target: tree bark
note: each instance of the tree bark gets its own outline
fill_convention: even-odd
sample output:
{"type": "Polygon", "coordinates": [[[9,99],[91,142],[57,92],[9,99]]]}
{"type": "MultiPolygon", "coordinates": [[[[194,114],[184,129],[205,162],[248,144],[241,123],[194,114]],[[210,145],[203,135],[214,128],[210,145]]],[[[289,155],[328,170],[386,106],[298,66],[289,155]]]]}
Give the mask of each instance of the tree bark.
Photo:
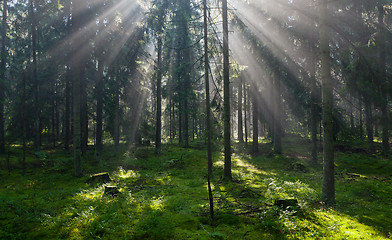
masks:
{"type": "Polygon", "coordinates": [[[81,85],[80,83],[81,91],[81,99],[80,97],[81,105],[81,148],[82,156],[86,156],[87,151],[88,139],[88,113],[87,92],[87,82],[84,76],[85,76],[85,70],[86,58],[82,58],[81,75],[80,79],[81,85]]]}
{"type": "Polygon", "coordinates": [[[30,0],[29,6],[30,8],[31,30],[31,51],[32,57],[31,74],[33,84],[34,102],[34,110],[35,114],[34,119],[34,147],[35,151],[40,151],[40,139],[41,135],[40,126],[40,117],[39,94],[39,86],[37,76],[37,47],[36,26],[35,9],[35,4],[34,0],[30,0]]]}
{"type": "Polygon", "coordinates": [[[328,11],[327,4],[328,0],[321,0],[320,5],[320,46],[321,69],[322,89],[323,117],[323,127],[324,131],[323,144],[323,174],[322,201],[329,205],[335,203],[335,195],[334,172],[334,160],[333,137],[333,103],[332,86],[331,71],[330,54],[329,41],[328,18],[328,11]]]}
{"type": "Polygon", "coordinates": [[[314,164],[317,163],[318,158],[317,155],[318,151],[317,140],[317,126],[319,121],[318,112],[317,95],[316,74],[316,54],[312,43],[311,42],[309,43],[310,55],[309,63],[310,69],[310,80],[309,78],[310,84],[310,99],[311,122],[310,120],[311,128],[311,139],[312,145],[311,160],[314,164]]]}
{"type": "Polygon", "coordinates": [[[203,13],[204,25],[203,23],[204,29],[204,70],[205,78],[206,100],[206,124],[207,130],[206,128],[207,138],[207,147],[208,169],[208,189],[209,197],[210,211],[210,215],[211,219],[214,219],[214,208],[213,195],[211,185],[212,172],[213,168],[212,155],[212,141],[211,137],[212,133],[211,119],[210,100],[209,77],[209,63],[208,44],[208,40],[207,17],[207,4],[206,0],[203,0],[203,13]]]}
{"type": "Polygon", "coordinates": [[[358,96],[359,102],[359,125],[360,135],[360,139],[363,139],[363,110],[362,101],[362,97],[359,93],[359,98],[358,96]]]}
{"type": "Polygon", "coordinates": [[[386,42],[386,32],[384,24],[384,19],[385,11],[382,5],[378,5],[378,21],[379,35],[378,39],[379,53],[379,62],[378,67],[380,82],[379,86],[380,98],[381,119],[382,135],[382,156],[388,156],[390,152],[389,139],[389,129],[388,124],[389,126],[388,107],[388,99],[385,92],[387,82],[386,73],[386,46],[385,48],[386,42]]]}
{"type": "Polygon", "coordinates": [[[161,117],[162,119],[162,114],[161,110],[162,106],[161,107],[162,101],[162,86],[161,88],[162,80],[162,65],[161,61],[162,45],[162,41],[161,36],[158,36],[157,43],[157,56],[157,99],[156,120],[156,138],[155,142],[156,148],[156,154],[161,154],[161,146],[162,128],[161,117]]]}
{"type": "Polygon", "coordinates": [[[96,113],[96,143],[94,158],[95,156],[95,162],[99,164],[102,164],[102,159],[103,137],[103,108],[104,86],[103,77],[104,67],[104,63],[103,58],[104,60],[103,52],[99,49],[96,51],[100,51],[98,55],[98,65],[96,87],[97,100],[96,113]]]}
{"type": "Polygon", "coordinates": [[[248,104],[249,104],[247,100],[249,99],[247,99],[248,95],[247,92],[248,90],[247,85],[245,80],[244,82],[244,89],[243,87],[244,91],[244,122],[245,138],[245,142],[248,143],[248,126],[247,122],[248,104]]]}
{"type": "Polygon", "coordinates": [[[232,180],[231,167],[231,147],[230,124],[230,97],[229,64],[229,53],[228,34],[228,30],[227,7],[227,0],[222,0],[222,7],[223,29],[223,66],[224,98],[224,160],[224,178],[230,181],[232,180]]]}
{"type": "Polygon", "coordinates": [[[273,73],[274,91],[275,89],[274,98],[274,122],[273,127],[274,125],[274,142],[273,140],[274,152],[276,154],[280,154],[282,153],[281,132],[282,128],[281,121],[281,98],[280,81],[279,76],[274,75],[273,73]]]}
{"type": "Polygon", "coordinates": [[[7,0],[3,0],[3,11],[2,26],[2,30],[1,37],[2,35],[1,44],[1,55],[0,76],[0,154],[4,154],[5,152],[5,119],[4,113],[5,91],[5,74],[6,68],[7,54],[6,50],[7,30],[8,29],[7,22],[7,6],[8,8],[7,0]]]}
{"type": "Polygon", "coordinates": [[[259,133],[258,124],[258,110],[257,95],[257,91],[255,88],[254,91],[252,95],[252,107],[253,111],[252,116],[253,134],[252,152],[254,153],[258,153],[259,149],[258,148],[258,131],[259,133]]]}
{"type": "Polygon", "coordinates": [[[371,152],[375,152],[374,140],[373,129],[373,118],[372,109],[372,105],[369,101],[365,101],[365,111],[366,117],[365,115],[366,121],[366,126],[367,138],[369,145],[369,149],[371,152]]]}
{"type": "MultiPolygon", "coordinates": [[[[81,117],[80,113],[81,107],[81,91],[80,87],[81,77],[81,67],[82,63],[81,58],[79,54],[83,51],[84,44],[74,39],[73,46],[73,59],[72,63],[73,81],[73,140],[74,162],[74,174],[77,178],[82,176],[81,158],[81,127],[80,123],[81,117]]],[[[83,0],[73,0],[73,32],[76,34],[81,34],[82,30],[82,20],[83,0]]]]}
{"type": "Polygon", "coordinates": [[[119,125],[120,121],[120,114],[119,93],[120,95],[119,88],[119,82],[120,80],[118,71],[116,68],[115,75],[115,109],[114,128],[114,145],[115,153],[118,154],[119,142],[120,135],[119,131],[120,131],[119,125]]]}
{"type": "MultiPolygon", "coordinates": [[[[65,78],[65,100],[64,133],[64,148],[67,153],[69,150],[70,139],[71,131],[70,121],[71,109],[71,71],[70,66],[71,68],[71,51],[69,51],[67,57],[67,62],[65,78]]],[[[67,0],[65,9],[66,13],[67,23],[66,30],[67,28],[67,38],[70,38],[72,33],[71,24],[71,0],[67,0]]],[[[68,39],[67,44],[68,48],[71,49],[71,44],[68,39]]]]}
{"type": "Polygon", "coordinates": [[[239,142],[240,144],[244,143],[243,130],[243,118],[242,111],[243,113],[242,105],[243,97],[242,93],[243,93],[242,85],[243,87],[242,78],[239,79],[238,90],[238,127],[238,136],[239,142]]]}

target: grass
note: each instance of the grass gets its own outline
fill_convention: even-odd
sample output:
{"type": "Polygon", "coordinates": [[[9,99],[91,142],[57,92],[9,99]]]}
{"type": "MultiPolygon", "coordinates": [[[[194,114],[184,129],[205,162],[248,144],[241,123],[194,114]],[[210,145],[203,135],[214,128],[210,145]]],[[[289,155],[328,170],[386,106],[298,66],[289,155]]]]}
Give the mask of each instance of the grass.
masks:
{"type": "Polygon", "coordinates": [[[312,165],[309,160],[310,144],[302,138],[290,136],[284,139],[284,156],[271,155],[271,145],[267,140],[261,144],[261,154],[254,156],[248,154],[248,149],[235,145],[232,163],[233,182],[224,182],[221,178],[223,171],[223,156],[218,152],[214,152],[214,176],[213,180],[215,213],[215,221],[210,221],[208,213],[208,199],[206,177],[206,151],[198,143],[196,148],[182,148],[170,143],[164,144],[161,156],[156,156],[152,147],[131,148],[123,145],[118,156],[111,152],[111,146],[105,146],[104,165],[98,166],[93,165],[93,150],[85,157],[83,165],[85,176],[77,179],[72,176],[72,158],[59,150],[49,150],[36,154],[27,154],[28,173],[22,177],[20,166],[20,149],[15,145],[10,158],[11,171],[7,171],[3,160],[0,175],[0,239],[387,239],[392,237],[392,192],[391,183],[392,161],[376,155],[362,153],[336,152],[336,206],[328,208],[319,202],[322,177],[322,164],[312,165]],[[90,185],[86,183],[89,175],[104,171],[109,172],[112,179],[111,183],[90,185]],[[276,199],[298,199],[298,207],[283,209],[273,205],[276,199]],[[116,197],[103,195],[105,185],[116,185],[121,193],[116,197]]]}

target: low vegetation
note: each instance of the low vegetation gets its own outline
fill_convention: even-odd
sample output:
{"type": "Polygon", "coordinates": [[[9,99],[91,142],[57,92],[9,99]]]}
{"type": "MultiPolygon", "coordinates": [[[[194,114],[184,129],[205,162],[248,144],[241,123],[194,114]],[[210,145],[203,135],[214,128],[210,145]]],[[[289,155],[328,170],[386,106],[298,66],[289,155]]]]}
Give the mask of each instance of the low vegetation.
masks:
{"type": "Polygon", "coordinates": [[[221,179],[223,172],[223,157],[216,151],[214,157],[214,174],[213,183],[215,207],[215,220],[209,218],[208,196],[206,176],[207,172],[206,151],[201,144],[193,143],[190,148],[182,148],[170,143],[163,144],[162,155],[156,156],[152,147],[130,148],[124,145],[117,156],[105,145],[102,166],[93,165],[93,155],[86,155],[83,160],[85,176],[79,179],[72,176],[72,158],[60,151],[47,150],[40,153],[27,155],[28,173],[23,177],[19,161],[21,154],[15,146],[7,161],[2,161],[0,193],[0,239],[387,239],[392,237],[392,161],[375,154],[357,153],[348,149],[336,153],[336,205],[332,208],[325,207],[320,201],[322,166],[310,164],[309,155],[310,144],[298,137],[285,137],[286,155],[276,156],[270,153],[270,143],[261,143],[261,154],[252,157],[246,147],[235,145],[233,157],[233,182],[226,182],[221,179]],[[112,182],[102,183],[89,181],[89,176],[99,172],[108,172],[112,182]],[[277,199],[297,199],[298,205],[284,208],[273,205],[277,199]],[[119,192],[118,196],[104,195],[104,189],[106,185],[117,186],[119,192]]]}

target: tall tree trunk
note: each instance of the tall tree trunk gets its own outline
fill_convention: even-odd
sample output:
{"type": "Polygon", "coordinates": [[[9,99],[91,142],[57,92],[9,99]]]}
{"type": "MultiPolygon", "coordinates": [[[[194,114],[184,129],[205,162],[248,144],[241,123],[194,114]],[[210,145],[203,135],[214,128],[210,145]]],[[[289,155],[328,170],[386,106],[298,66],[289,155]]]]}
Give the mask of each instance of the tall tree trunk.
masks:
{"type": "MultiPolygon", "coordinates": [[[[98,65],[96,85],[97,102],[96,111],[96,138],[95,155],[94,153],[95,158],[95,162],[101,165],[102,163],[102,159],[103,137],[103,108],[104,86],[103,78],[104,70],[104,63],[103,58],[104,60],[103,52],[99,52],[98,57],[98,65]]],[[[99,49],[97,49],[97,51],[102,51],[99,49]]]]}
{"type": "Polygon", "coordinates": [[[386,46],[385,48],[386,42],[386,32],[384,23],[384,19],[385,11],[382,5],[378,5],[378,21],[379,35],[378,39],[379,53],[379,62],[378,67],[380,83],[378,87],[379,87],[380,96],[381,100],[380,102],[381,116],[382,138],[382,155],[388,156],[390,151],[389,140],[389,129],[388,124],[389,126],[388,107],[388,99],[385,92],[387,82],[386,75],[386,46]]]}
{"type": "Polygon", "coordinates": [[[274,74],[273,78],[274,84],[274,91],[275,89],[274,98],[274,125],[273,123],[274,129],[274,143],[273,141],[274,149],[274,153],[278,154],[282,153],[281,134],[282,127],[281,122],[281,98],[280,81],[279,77],[274,74]]]}
{"type": "Polygon", "coordinates": [[[311,122],[310,120],[311,128],[311,140],[312,144],[311,159],[313,163],[317,163],[318,158],[317,157],[318,150],[317,141],[317,126],[319,121],[318,114],[317,95],[316,74],[316,54],[312,43],[310,41],[309,45],[310,53],[309,65],[310,63],[310,88],[311,94],[310,99],[311,122]]]}
{"type": "Polygon", "coordinates": [[[227,0],[222,0],[222,7],[223,29],[223,71],[224,93],[224,160],[224,177],[227,181],[232,179],[231,168],[231,147],[230,124],[230,97],[229,64],[229,53],[228,34],[228,30],[227,7],[227,0]]]}
{"type": "MultiPolygon", "coordinates": [[[[67,153],[69,152],[69,148],[71,133],[71,126],[70,122],[71,114],[71,77],[72,79],[71,73],[71,69],[70,69],[72,61],[71,55],[71,51],[69,51],[67,57],[67,62],[65,78],[65,100],[64,133],[64,148],[67,153]]],[[[67,23],[66,29],[67,33],[67,38],[70,38],[72,33],[71,22],[71,0],[67,0],[65,9],[66,13],[67,23]]],[[[68,39],[67,44],[68,49],[71,49],[71,44],[69,40],[68,39]]]]}
{"type": "Polygon", "coordinates": [[[40,126],[40,117],[39,94],[39,86],[37,76],[37,43],[36,30],[36,26],[35,9],[34,11],[35,5],[34,0],[30,0],[29,6],[30,6],[31,31],[31,49],[32,59],[31,74],[33,84],[34,102],[34,111],[35,115],[34,120],[34,147],[35,151],[39,151],[40,149],[40,139],[41,135],[40,126]]]}
{"type": "Polygon", "coordinates": [[[378,112],[377,107],[375,104],[374,106],[373,116],[374,120],[374,137],[377,138],[379,137],[379,116],[378,112]]]}
{"type": "MultiPolygon", "coordinates": [[[[84,64],[81,60],[80,54],[83,50],[84,44],[74,39],[73,46],[72,66],[73,78],[73,139],[74,161],[74,174],[77,178],[82,176],[81,158],[81,126],[80,122],[81,118],[80,112],[81,108],[81,85],[80,87],[81,79],[81,65],[84,64]]],[[[84,1],[82,0],[73,0],[73,14],[72,12],[73,19],[73,32],[77,35],[82,35],[82,13],[84,1]]]]}
{"type": "Polygon", "coordinates": [[[238,92],[238,129],[238,135],[239,143],[244,143],[243,130],[243,118],[242,111],[243,111],[242,107],[243,95],[242,97],[243,89],[242,90],[243,83],[242,78],[239,79],[238,92]]]}
{"type": "Polygon", "coordinates": [[[3,9],[2,28],[2,32],[1,37],[2,35],[1,44],[1,49],[0,82],[0,154],[4,154],[5,152],[5,120],[4,113],[5,91],[5,77],[6,65],[7,55],[6,48],[7,28],[8,30],[7,21],[7,0],[3,0],[3,9]]]}
{"type": "Polygon", "coordinates": [[[333,131],[333,101],[332,88],[331,69],[330,56],[329,41],[328,18],[328,11],[327,4],[328,0],[321,0],[320,5],[320,16],[319,20],[320,24],[320,48],[321,68],[322,90],[323,116],[323,127],[324,131],[323,146],[323,176],[322,199],[326,204],[334,204],[335,202],[334,166],[333,131]]]}
{"type": "Polygon", "coordinates": [[[115,80],[115,110],[114,129],[114,141],[115,153],[118,154],[119,143],[120,133],[119,122],[120,124],[120,113],[119,94],[120,94],[119,89],[119,83],[120,79],[118,70],[116,70],[115,75],[116,73],[115,80]]]}
{"type": "Polygon", "coordinates": [[[253,111],[252,116],[253,134],[252,152],[254,153],[258,153],[259,149],[258,148],[258,131],[259,133],[258,124],[258,110],[257,93],[257,89],[254,89],[252,95],[252,107],[253,111]]]}
{"type": "Polygon", "coordinates": [[[363,114],[362,97],[359,93],[358,99],[359,103],[359,125],[360,135],[360,139],[363,139],[363,114]]]}
{"type": "Polygon", "coordinates": [[[211,219],[214,219],[214,212],[213,195],[211,185],[212,172],[213,168],[212,155],[212,141],[211,137],[212,133],[211,119],[210,100],[209,77],[209,65],[208,42],[207,19],[207,4],[206,0],[203,0],[203,13],[204,25],[203,23],[204,29],[204,70],[205,78],[206,100],[206,122],[207,130],[206,128],[207,138],[207,146],[208,168],[208,176],[207,174],[208,186],[209,199],[210,209],[210,215],[211,219]]]}
{"type": "Polygon", "coordinates": [[[82,58],[81,77],[81,85],[80,83],[81,89],[81,146],[82,156],[86,156],[87,151],[88,139],[88,117],[87,96],[87,82],[85,77],[85,70],[86,58],[82,58]]]}
{"type": "Polygon", "coordinates": [[[56,101],[56,84],[55,82],[54,88],[52,92],[53,96],[52,97],[52,111],[51,122],[52,124],[51,129],[51,133],[52,147],[55,148],[56,146],[56,110],[57,106],[56,101]]]}
{"type": "Polygon", "coordinates": [[[349,110],[350,123],[350,127],[351,131],[354,131],[355,127],[354,120],[353,105],[353,100],[351,95],[350,94],[349,110]]]}
{"type": "Polygon", "coordinates": [[[247,89],[248,89],[247,86],[246,81],[244,81],[244,122],[245,138],[245,142],[248,143],[248,123],[247,125],[248,118],[247,120],[248,107],[247,96],[248,98],[247,89]]]}
{"type": "Polygon", "coordinates": [[[26,148],[27,150],[26,143],[27,134],[26,127],[26,103],[26,77],[27,79],[26,73],[23,73],[22,78],[22,87],[23,89],[22,98],[22,140],[23,152],[22,163],[23,175],[25,175],[26,171],[26,148]]]}
{"type": "Polygon", "coordinates": [[[161,107],[162,101],[162,86],[161,88],[162,80],[162,65],[161,61],[162,47],[162,41],[161,36],[158,36],[157,43],[157,52],[158,50],[157,57],[157,99],[156,120],[156,138],[155,142],[156,148],[156,154],[161,154],[161,147],[162,127],[162,121],[161,123],[162,114],[161,110],[162,106],[161,107]]]}
{"type": "Polygon", "coordinates": [[[172,136],[174,135],[173,132],[173,124],[172,109],[172,98],[169,98],[169,135],[170,139],[171,139],[175,138],[172,136]]]}
{"type": "Polygon", "coordinates": [[[372,109],[372,105],[369,101],[365,101],[365,105],[366,123],[365,122],[366,126],[367,138],[369,145],[369,150],[372,152],[376,151],[375,150],[374,142],[373,129],[373,118],[372,109]]]}

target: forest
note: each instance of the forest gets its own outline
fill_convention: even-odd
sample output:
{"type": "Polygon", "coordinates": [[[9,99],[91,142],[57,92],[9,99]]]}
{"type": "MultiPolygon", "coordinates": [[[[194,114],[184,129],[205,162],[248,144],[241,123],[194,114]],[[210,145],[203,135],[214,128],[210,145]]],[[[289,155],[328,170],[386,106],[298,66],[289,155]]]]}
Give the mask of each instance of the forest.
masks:
{"type": "Polygon", "coordinates": [[[392,239],[392,162],[390,137],[392,122],[392,0],[52,0],[1,0],[0,5],[1,24],[0,75],[0,239],[298,239],[392,239]]]}

